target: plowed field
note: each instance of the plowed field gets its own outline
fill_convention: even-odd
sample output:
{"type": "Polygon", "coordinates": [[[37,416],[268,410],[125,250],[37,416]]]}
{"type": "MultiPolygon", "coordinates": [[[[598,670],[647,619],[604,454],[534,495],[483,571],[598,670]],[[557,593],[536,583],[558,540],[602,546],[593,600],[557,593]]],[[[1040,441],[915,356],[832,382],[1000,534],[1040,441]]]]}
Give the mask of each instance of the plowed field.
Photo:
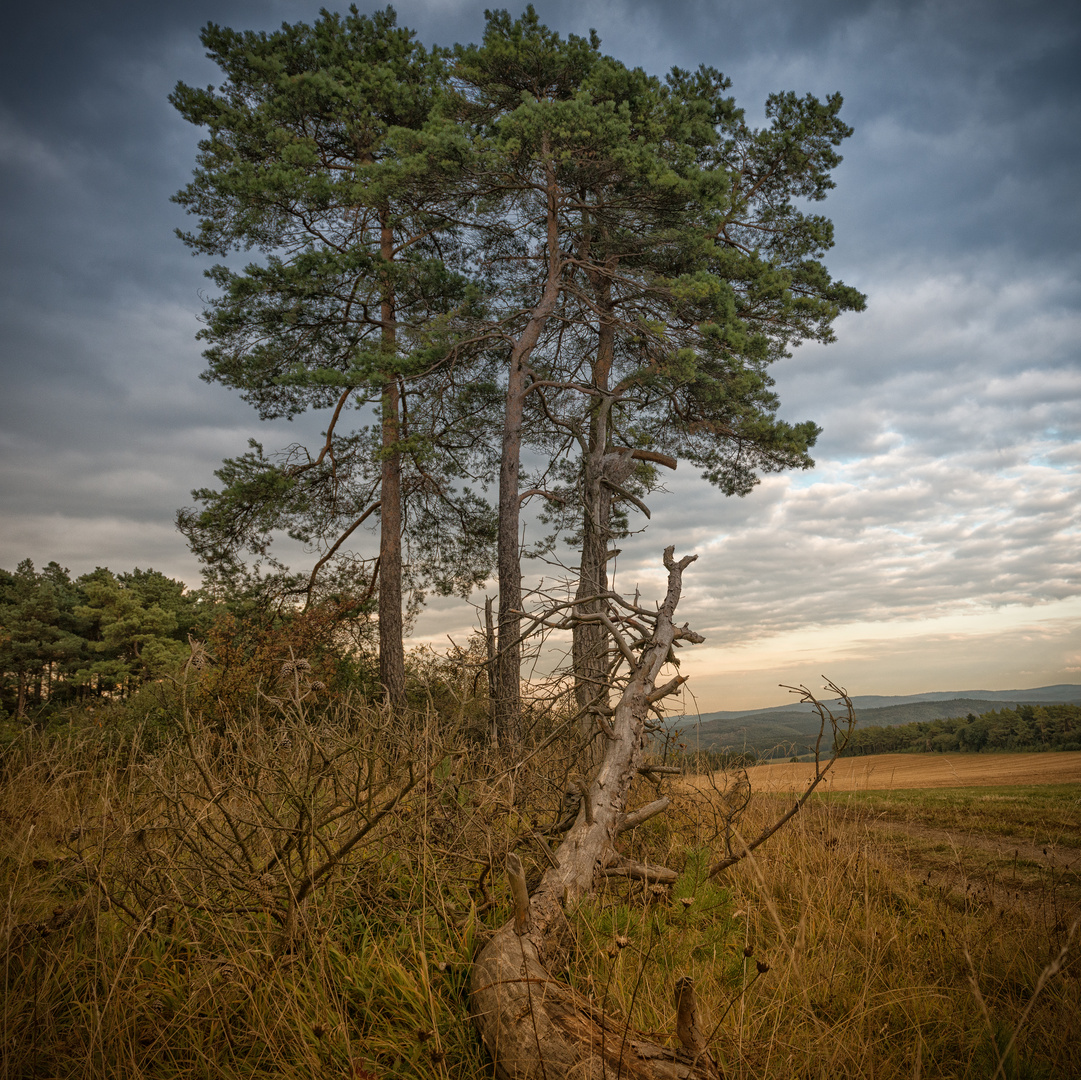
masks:
{"type": "MultiPolygon", "coordinates": [[[[927,788],[1081,783],[1081,752],[1049,752],[1045,753],[987,754],[887,754],[839,759],[822,783],[825,790],[839,791],[923,789],[927,788]]],[[[803,791],[814,775],[813,763],[778,763],[757,766],[748,771],[754,788],[760,791],[803,791]]]]}

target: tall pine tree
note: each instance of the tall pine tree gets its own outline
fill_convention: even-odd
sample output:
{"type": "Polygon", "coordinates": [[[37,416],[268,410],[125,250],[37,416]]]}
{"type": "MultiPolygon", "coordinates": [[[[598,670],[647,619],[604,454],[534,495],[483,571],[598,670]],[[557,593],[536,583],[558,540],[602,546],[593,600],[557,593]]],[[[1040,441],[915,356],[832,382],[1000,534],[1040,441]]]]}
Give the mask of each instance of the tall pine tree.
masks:
{"type": "MultiPolygon", "coordinates": [[[[434,119],[446,72],[440,54],[427,52],[389,10],[365,18],[353,7],[345,18],[324,12],[314,25],[286,25],[274,33],[239,32],[208,24],[201,39],[226,78],[218,90],[178,86],[170,100],[188,120],[207,129],[194,179],[175,199],[200,219],[198,230],[182,238],[199,253],[223,255],[234,249],[258,248],[265,258],[238,271],[221,264],[209,272],[220,291],[207,310],[207,378],[241,391],[264,418],[296,415],[309,407],[332,410],[323,446],[265,454],[258,444],[219,471],[222,490],[195,492],[204,510],[182,514],[179,522],[207,563],[229,564],[243,547],[264,555],[275,530],[283,529],[318,548],[320,557],[304,586],[310,599],[318,573],[344,561],[356,529],[379,519],[379,555],[362,595],[377,592],[381,681],[391,704],[405,703],[402,540],[409,490],[425,498],[461,542],[424,547],[442,583],[468,588],[484,570],[485,513],[478,498],[455,488],[476,445],[440,408],[453,398],[453,350],[445,340],[433,345],[449,309],[468,301],[461,276],[453,273],[456,174],[468,149],[454,125],[434,119]],[[378,412],[375,428],[349,428],[346,413],[372,403],[378,412]],[[451,452],[438,458],[439,436],[451,452]]],[[[476,411],[474,393],[462,408],[476,411]]]]}
{"type": "Polygon", "coordinates": [[[490,13],[482,45],[458,50],[455,72],[462,91],[461,114],[472,123],[479,150],[472,163],[483,212],[474,223],[479,256],[491,280],[490,335],[505,352],[505,402],[499,490],[499,649],[495,685],[498,726],[514,741],[518,737],[521,622],[520,505],[537,488],[519,476],[526,437],[545,442],[556,456],[578,447],[573,491],[543,492],[577,508],[581,551],[577,600],[582,620],[573,633],[576,686],[581,709],[606,694],[606,636],[598,617],[604,604],[614,502],[642,505],[633,492],[633,469],[688,459],[727,494],[745,494],[763,471],[808,466],[817,427],[780,421],[767,366],[804,338],[831,340],[831,324],[841,311],[861,309],[864,297],[830,277],[817,258],[833,243],[829,221],[796,208],[795,200],[820,200],[832,185],[829,172],[841,161],[835,149],[850,132],[838,117],[841,101],[776,95],[767,103],[768,129],[751,129],[727,93],[729,82],[714,70],[674,71],[664,82],[600,54],[598,38],[562,37],[542,25],[531,7],[516,21],[504,11],[490,13]]]}

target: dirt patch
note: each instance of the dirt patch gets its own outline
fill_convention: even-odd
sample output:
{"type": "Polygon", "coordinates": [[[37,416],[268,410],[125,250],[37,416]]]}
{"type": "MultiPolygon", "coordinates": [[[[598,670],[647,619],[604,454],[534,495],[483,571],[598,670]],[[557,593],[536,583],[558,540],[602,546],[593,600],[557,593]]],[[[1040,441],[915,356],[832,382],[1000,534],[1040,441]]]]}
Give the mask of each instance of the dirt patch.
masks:
{"type": "MultiPolygon", "coordinates": [[[[1026,785],[1081,783],[1081,751],[1068,752],[983,754],[885,754],[840,759],[829,772],[820,789],[839,791],[918,789],[950,787],[1026,785]]],[[[803,791],[814,777],[814,765],[809,763],[778,763],[755,766],[747,771],[754,789],[761,792],[803,791]]]]}
{"type": "Polygon", "coordinates": [[[871,819],[862,823],[866,829],[887,834],[901,835],[930,844],[945,844],[958,851],[971,850],[1002,859],[1016,858],[1071,870],[1081,865],[1081,854],[1076,849],[1062,848],[1052,844],[1040,845],[1013,838],[959,830],[937,829],[910,822],[905,822],[889,819],[871,819]]]}

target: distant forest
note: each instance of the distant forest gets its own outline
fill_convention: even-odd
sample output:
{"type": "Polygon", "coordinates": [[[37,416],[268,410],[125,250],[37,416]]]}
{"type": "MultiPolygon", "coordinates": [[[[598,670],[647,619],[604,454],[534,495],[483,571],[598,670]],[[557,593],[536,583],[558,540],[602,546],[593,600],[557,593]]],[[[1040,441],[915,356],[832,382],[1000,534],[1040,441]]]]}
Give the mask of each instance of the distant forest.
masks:
{"type": "Polygon", "coordinates": [[[213,605],[178,581],[151,569],[115,574],[103,567],[73,579],[67,570],[53,561],[39,572],[27,558],[13,572],[0,569],[0,710],[22,717],[26,711],[130,693],[142,682],[176,665],[187,650],[187,635],[198,627],[204,632],[213,605]]]}
{"type": "Polygon", "coordinates": [[[53,561],[39,571],[28,558],[11,571],[0,569],[0,717],[44,723],[68,707],[124,701],[146,684],[175,673],[191,654],[190,636],[205,643],[224,679],[247,669],[250,681],[264,677],[293,650],[318,668],[318,678],[330,688],[342,684],[370,689],[371,647],[365,636],[364,612],[329,598],[305,608],[273,603],[256,589],[227,596],[188,588],[185,583],[151,569],[114,573],[103,566],[73,579],[65,568],[53,561]]]}
{"type": "MultiPolygon", "coordinates": [[[[69,705],[124,699],[145,683],[175,671],[189,651],[189,634],[205,641],[223,662],[286,655],[294,645],[300,655],[319,657],[320,677],[329,685],[347,681],[354,687],[371,679],[371,641],[364,641],[355,617],[361,612],[328,611],[325,604],[308,609],[269,609],[254,596],[221,598],[150,569],[116,573],[102,567],[74,579],[54,561],[39,571],[26,559],[12,572],[0,568],[0,717],[43,717],[69,705]],[[348,624],[354,633],[342,635],[348,624]]],[[[885,726],[857,726],[844,756],[896,752],[972,752],[1002,750],[1081,750],[1081,706],[1074,704],[1024,704],[983,713],[885,726]]],[[[814,717],[802,714],[759,719],[756,731],[713,733],[702,747],[673,746],[676,756],[714,767],[767,757],[806,753],[813,745],[814,717]]]]}
{"type": "Polygon", "coordinates": [[[1081,705],[1052,703],[1045,705],[1026,704],[976,715],[970,711],[965,717],[936,719],[899,725],[857,728],[842,755],[849,756],[895,752],[947,752],[1081,750],[1081,705]]]}

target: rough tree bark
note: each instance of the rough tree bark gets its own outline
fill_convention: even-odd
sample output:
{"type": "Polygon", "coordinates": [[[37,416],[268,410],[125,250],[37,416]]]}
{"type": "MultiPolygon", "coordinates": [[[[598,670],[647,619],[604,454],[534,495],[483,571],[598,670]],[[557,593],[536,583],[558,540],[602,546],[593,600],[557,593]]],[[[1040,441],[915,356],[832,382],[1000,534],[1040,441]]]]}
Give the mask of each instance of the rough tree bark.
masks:
{"type": "Polygon", "coordinates": [[[655,613],[634,606],[610,593],[609,613],[584,616],[607,621],[607,629],[629,665],[627,680],[605,737],[607,748],[598,773],[585,794],[577,819],[526,907],[498,931],[476,957],[471,984],[471,1006],[475,1022],[502,1080],[605,1080],[621,1077],[643,1080],[716,1078],[717,1070],[701,1045],[663,1046],[627,1028],[625,1024],[602,1014],[594,1005],[549,973],[563,966],[571,932],[563,908],[593,891],[598,875],[615,872],[671,880],[671,870],[627,863],[617,855],[613,841],[629,822],[625,810],[630,789],[642,763],[646,719],[651,705],[673,691],[683,680],[679,676],[658,689],[655,683],[677,640],[702,641],[701,636],[672,621],[682,586],[682,573],[695,556],[675,560],[670,546],[663,557],[668,573],[667,595],[655,613]]]}
{"type": "MultiPolygon", "coordinates": [[[[384,384],[381,402],[381,436],[383,455],[381,468],[379,586],[379,651],[380,679],[388,705],[403,709],[406,703],[402,606],[402,538],[400,423],[400,398],[396,372],[390,372],[384,384]]],[[[381,303],[382,341],[390,357],[396,352],[395,297],[392,280],[388,277],[383,281],[381,303]]],[[[388,264],[394,260],[393,234],[385,210],[381,215],[381,256],[388,264]]]]}
{"type": "MultiPolygon", "coordinates": [[[[589,275],[599,319],[597,348],[592,364],[591,383],[597,395],[590,402],[588,435],[582,449],[582,488],[583,522],[579,579],[576,601],[578,615],[595,615],[604,609],[602,597],[608,590],[607,563],[609,556],[611,493],[604,483],[605,463],[609,440],[608,419],[614,400],[610,392],[610,377],[615,355],[615,325],[611,315],[611,284],[609,276],[595,271],[589,275]]],[[[583,727],[588,731],[593,722],[589,710],[596,698],[607,695],[607,640],[604,625],[596,620],[576,620],[572,633],[572,648],[576,701],[583,718],[583,727]]]]}
{"type": "MultiPolygon", "coordinates": [[[[579,615],[596,615],[605,608],[604,596],[609,592],[608,563],[615,553],[609,546],[613,538],[611,523],[613,496],[620,494],[638,461],[648,461],[676,469],[676,459],[660,453],[610,445],[608,441],[608,415],[613,398],[606,395],[591,419],[588,452],[583,455],[583,522],[579,581],[576,597],[576,610],[579,615]]],[[[576,701],[582,716],[582,729],[588,736],[594,726],[595,709],[606,707],[608,699],[607,678],[610,642],[607,628],[600,619],[578,618],[573,628],[572,648],[576,701]]],[[[639,508],[649,517],[648,509],[638,501],[639,508]]]]}
{"type": "Polygon", "coordinates": [[[495,722],[501,744],[515,750],[523,741],[521,709],[521,631],[522,609],[521,560],[519,530],[521,496],[519,478],[526,396],[529,392],[529,360],[545,326],[555,309],[560,295],[562,263],[559,247],[559,222],[556,178],[546,135],[542,140],[542,155],[545,162],[547,222],[546,276],[544,288],[510,354],[498,491],[497,570],[499,585],[498,631],[494,708],[495,722]]]}

